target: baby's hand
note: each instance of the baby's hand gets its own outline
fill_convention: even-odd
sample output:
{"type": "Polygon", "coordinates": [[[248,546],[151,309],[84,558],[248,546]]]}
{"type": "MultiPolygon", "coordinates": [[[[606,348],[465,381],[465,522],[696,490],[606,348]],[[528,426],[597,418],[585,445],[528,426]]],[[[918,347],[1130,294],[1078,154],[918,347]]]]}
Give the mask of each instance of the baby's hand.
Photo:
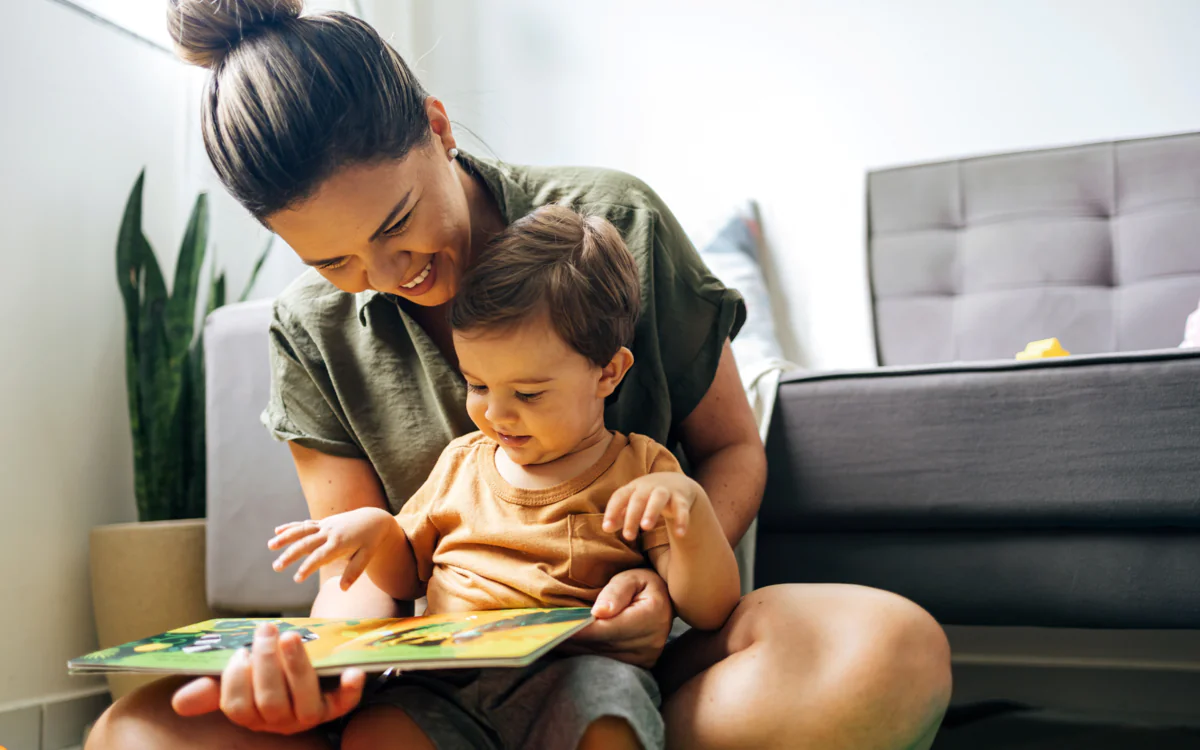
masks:
{"type": "Polygon", "coordinates": [[[318,521],[310,520],[285,524],[275,529],[276,536],[268,542],[269,549],[276,550],[291,545],[273,564],[275,571],[281,571],[304,555],[309,555],[294,575],[294,580],[298,583],[303,581],[319,568],[343,558],[350,558],[340,580],[342,590],[348,589],[363,572],[383,541],[396,525],[395,517],[381,508],[362,508],[337,514],[318,521]]]}
{"type": "Polygon", "coordinates": [[[602,528],[609,533],[623,528],[623,536],[629,541],[636,539],[639,527],[647,532],[657,526],[660,516],[671,521],[675,535],[684,537],[688,527],[691,508],[703,492],[698,484],[684,474],[673,472],[662,472],[645,475],[631,482],[614,493],[607,506],[602,528]]]}

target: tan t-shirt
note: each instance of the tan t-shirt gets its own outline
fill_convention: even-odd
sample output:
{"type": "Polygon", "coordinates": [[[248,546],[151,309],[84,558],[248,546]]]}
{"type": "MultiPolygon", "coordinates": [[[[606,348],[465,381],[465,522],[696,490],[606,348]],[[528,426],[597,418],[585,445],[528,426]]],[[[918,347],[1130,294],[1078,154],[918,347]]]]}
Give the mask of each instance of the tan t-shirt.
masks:
{"type": "Polygon", "coordinates": [[[652,472],[681,471],[677,460],[665,447],[642,435],[615,433],[607,451],[594,465],[570,481],[549,488],[533,490],[515,488],[502,478],[495,466],[497,444],[478,431],[455,440],[445,449],[428,479],[396,516],[412,544],[420,580],[426,582],[429,613],[532,607],[591,606],[606,583],[620,571],[647,565],[646,550],[668,544],[666,526],[661,524],[632,543],[601,529],[604,511],[611,495],[626,483],[652,472]]]}

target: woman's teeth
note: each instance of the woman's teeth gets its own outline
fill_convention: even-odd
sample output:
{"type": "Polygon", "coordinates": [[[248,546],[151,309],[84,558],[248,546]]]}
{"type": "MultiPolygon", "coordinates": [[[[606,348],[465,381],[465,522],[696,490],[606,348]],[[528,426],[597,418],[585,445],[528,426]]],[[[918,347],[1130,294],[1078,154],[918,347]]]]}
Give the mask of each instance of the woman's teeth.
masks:
{"type": "Polygon", "coordinates": [[[402,284],[402,288],[409,289],[415,288],[427,278],[432,268],[432,260],[430,260],[420,274],[408,283],[402,284]]]}

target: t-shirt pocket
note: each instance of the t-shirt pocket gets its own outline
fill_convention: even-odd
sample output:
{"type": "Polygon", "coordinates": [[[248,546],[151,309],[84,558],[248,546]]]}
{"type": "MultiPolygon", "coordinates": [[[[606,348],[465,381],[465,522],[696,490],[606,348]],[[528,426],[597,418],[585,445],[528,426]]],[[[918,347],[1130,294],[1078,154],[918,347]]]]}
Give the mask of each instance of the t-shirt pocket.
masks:
{"type": "Polygon", "coordinates": [[[604,587],[613,576],[622,571],[642,566],[644,562],[643,556],[620,536],[620,532],[605,532],[602,527],[604,514],[575,514],[568,517],[570,541],[569,560],[569,575],[572,580],[586,587],[599,589],[604,587]]]}

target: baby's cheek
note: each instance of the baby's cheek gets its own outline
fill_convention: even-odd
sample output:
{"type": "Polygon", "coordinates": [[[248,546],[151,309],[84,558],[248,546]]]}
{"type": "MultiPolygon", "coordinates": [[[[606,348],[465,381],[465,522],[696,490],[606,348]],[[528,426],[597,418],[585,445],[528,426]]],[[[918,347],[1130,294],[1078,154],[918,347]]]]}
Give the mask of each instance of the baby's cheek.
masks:
{"type": "Polygon", "coordinates": [[[473,395],[468,395],[466,404],[468,415],[478,429],[486,430],[486,421],[485,417],[486,411],[486,402],[482,399],[473,395]]]}

